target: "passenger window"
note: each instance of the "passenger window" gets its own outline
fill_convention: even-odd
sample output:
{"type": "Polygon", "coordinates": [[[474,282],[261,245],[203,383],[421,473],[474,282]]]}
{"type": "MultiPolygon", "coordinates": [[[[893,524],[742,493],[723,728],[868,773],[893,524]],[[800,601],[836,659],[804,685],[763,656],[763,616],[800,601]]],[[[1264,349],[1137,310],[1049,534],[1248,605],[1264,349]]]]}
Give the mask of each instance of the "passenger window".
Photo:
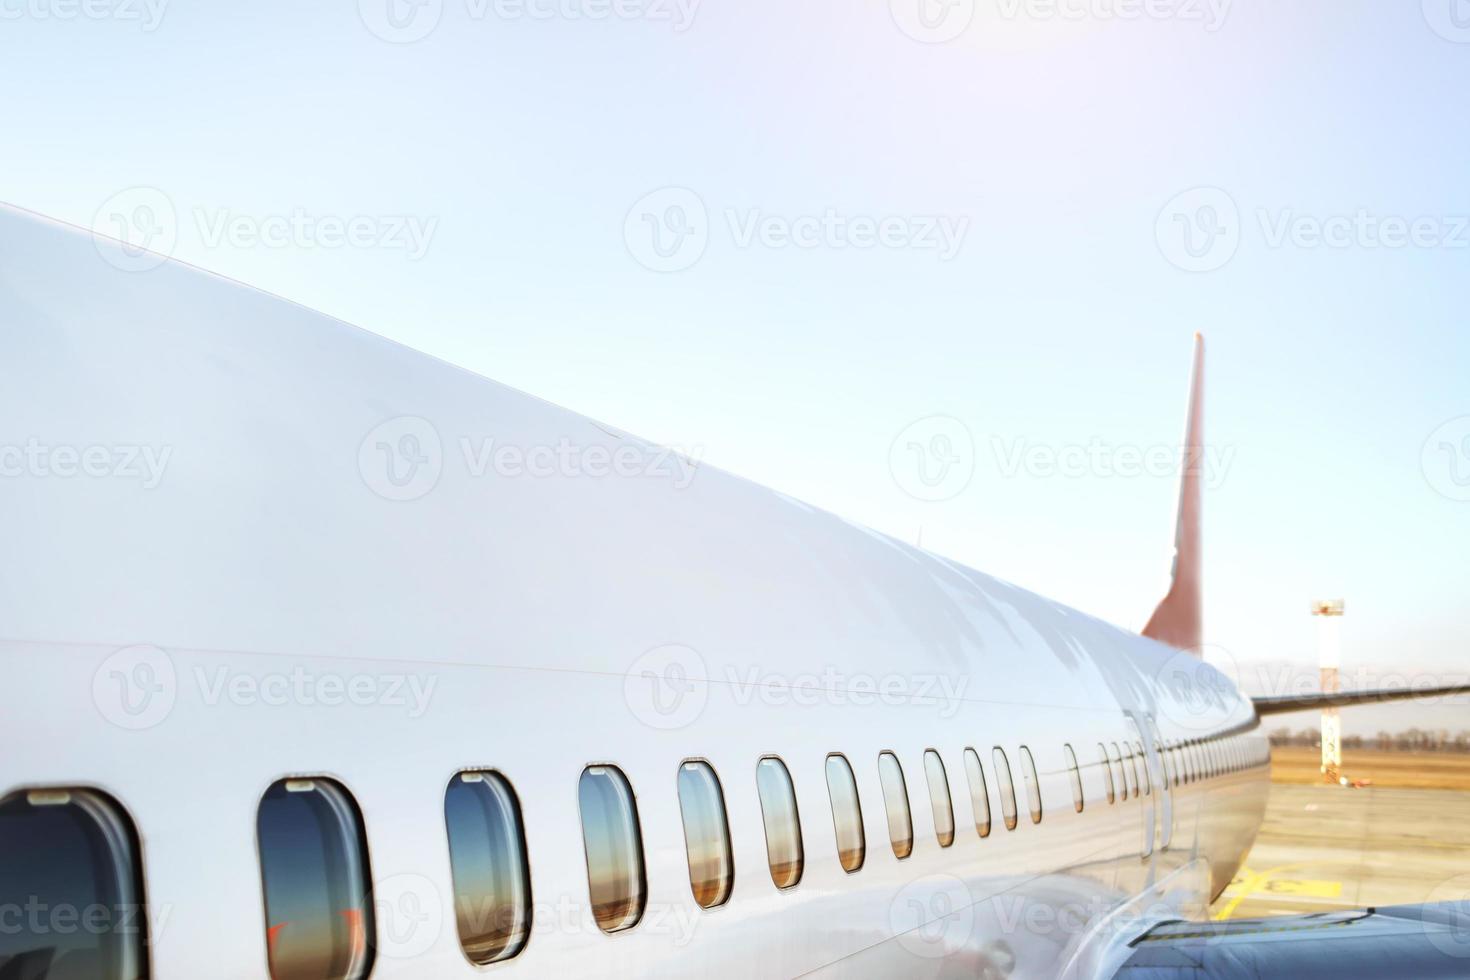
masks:
{"type": "Polygon", "coordinates": [[[1070,744],[1064,744],[1064,757],[1068,768],[1071,781],[1074,801],[1074,810],[1078,813],[1083,813],[1085,805],[1083,782],[1075,752],[1070,744]]]}
{"type": "Polygon", "coordinates": [[[137,835],[129,818],[113,799],[91,789],[24,789],[0,798],[0,977],[28,978],[128,980],[148,976],[148,941],[137,835]],[[55,916],[69,909],[80,927],[63,929],[55,916]],[[42,911],[28,916],[26,906],[42,911]]]}
{"type": "Polygon", "coordinates": [[[978,755],[973,748],[966,748],[964,754],[976,829],[979,837],[984,838],[988,836],[991,830],[991,815],[987,788],[982,766],[978,755]]]}
{"type": "Polygon", "coordinates": [[[1137,759],[1132,747],[1128,743],[1123,742],[1123,751],[1125,778],[1128,784],[1130,797],[1137,798],[1142,795],[1139,778],[1137,759]]]}
{"type": "Polygon", "coordinates": [[[257,831],[265,910],[269,972],[275,980],[308,980],[365,977],[371,969],[376,930],[370,891],[371,879],[361,813],[348,791],[334,780],[319,777],[281,779],[267,789],[257,812],[257,831]]]}
{"type": "Polygon", "coordinates": [[[905,781],[900,763],[892,752],[886,751],[879,755],[880,782],[884,797],[892,849],[898,859],[905,859],[912,853],[913,839],[912,822],[905,781]]]}
{"type": "Polygon", "coordinates": [[[1177,774],[1175,767],[1175,761],[1171,745],[1163,745],[1162,742],[1161,757],[1163,761],[1163,772],[1164,788],[1168,789],[1178,785],[1177,774]]]}
{"type": "Polygon", "coordinates": [[[728,901],[733,885],[733,858],[725,802],[719,779],[710,765],[693,759],[682,764],[678,774],[677,783],[691,887],[696,901],[702,908],[714,908],[728,901]]]}
{"type": "Polygon", "coordinates": [[[941,847],[950,847],[954,840],[954,821],[952,803],[945,768],[937,751],[930,749],[925,752],[924,760],[927,780],[934,820],[936,836],[941,847]]]}
{"type": "Polygon", "coordinates": [[[770,871],[773,881],[778,889],[791,888],[801,880],[804,867],[804,853],[800,830],[799,812],[789,772],[783,762],[775,757],[763,757],[757,765],[757,782],[765,830],[770,871]]]}
{"type": "Polygon", "coordinates": [[[1114,742],[1110,744],[1111,761],[1116,771],[1116,781],[1120,800],[1126,802],[1129,798],[1129,789],[1126,774],[1126,769],[1118,743],[1114,742]]]}
{"type": "Polygon", "coordinates": [[[528,939],[531,922],[531,903],[525,841],[519,804],[513,789],[504,778],[494,771],[469,771],[456,774],[446,789],[444,805],[458,933],[463,950],[471,962],[481,966],[518,955],[528,939]]]}
{"type": "Polygon", "coordinates": [[[1019,750],[1022,768],[1023,781],[1025,788],[1030,817],[1033,824],[1039,824],[1043,816],[1039,779],[1032,754],[1028,747],[1022,745],[1019,750]]]}
{"type": "Polygon", "coordinates": [[[636,803],[630,784],[620,769],[610,765],[593,765],[585,768],[579,781],[579,804],[589,885],[589,897],[595,922],[602,931],[612,933],[629,928],[640,920],[645,907],[647,889],[640,826],[636,803]]]}
{"type": "Polygon", "coordinates": [[[1018,823],[1016,797],[1011,772],[1007,758],[1001,748],[997,746],[993,750],[993,765],[996,773],[1001,801],[1003,821],[1007,830],[1015,830],[1018,823]]]}
{"type": "Polygon", "coordinates": [[[1151,795],[1152,786],[1148,763],[1148,758],[1141,742],[1135,742],[1134,747],[1139,768],[1139,779],[1144,795],[1151,795]]]}
{"type": "Polygon", "coordinates": [[[852,768],[844,756],[834,753],[826,758],[826,776],[832,809],[835,834],[841,866],[848,874],[859,870],[865,862],[865,832],[863,827],[860,801],[852,768]]]}
{"type": "Polygon", "coordinates": [[[1100,760],[1100,764],[1104,780],[1107,801],[1110,805],[1116,802],[1114,781],[1107,751],[1103,744],[1099,743],[1097,747],[1100,760]]]}

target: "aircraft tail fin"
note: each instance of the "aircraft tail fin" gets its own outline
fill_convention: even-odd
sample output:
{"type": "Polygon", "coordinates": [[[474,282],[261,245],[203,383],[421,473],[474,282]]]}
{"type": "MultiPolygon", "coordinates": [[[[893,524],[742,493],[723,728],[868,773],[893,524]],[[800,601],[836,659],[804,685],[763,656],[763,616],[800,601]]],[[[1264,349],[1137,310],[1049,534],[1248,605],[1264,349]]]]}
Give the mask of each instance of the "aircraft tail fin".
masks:
{"type": "Polygon", "coordinates": [[[1169,590],[1156,608],[1143,631],[1143,635],[1183,650],[1201,654],[1203,640],[1201,563],[1201,487],[1204,461],[1203,396],[1204,345],[1202,336],[1196,333],[1178,506],[1172,579],[1169,590]]]}

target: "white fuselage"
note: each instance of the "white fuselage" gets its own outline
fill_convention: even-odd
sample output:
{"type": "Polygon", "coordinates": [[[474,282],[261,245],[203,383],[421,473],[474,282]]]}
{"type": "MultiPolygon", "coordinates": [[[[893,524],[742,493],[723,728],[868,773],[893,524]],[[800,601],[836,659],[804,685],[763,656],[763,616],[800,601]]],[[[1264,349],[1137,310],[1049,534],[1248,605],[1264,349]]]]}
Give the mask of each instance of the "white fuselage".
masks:
{"type": "Polygon", "coordinates": [[[374,977],[473,976],[456,933],[443,803],[447,784],[462,769],[496,769],[514,786],[523,814],[535,919],[521,954],[480,971],[530,976],[1086,976],[1103,970],[1121,941],[1158,917],[1198,915],[1230,880],[1258,828],[1266,793],[1265,744],[1249,702],[1214,672],[1166,647],[700,464],[696,468],[562,410],[311,312],[175,264],[123,272],[84,236],[0,210],[0,354],[7,369],[0,404],[10,443],[33,446],[19,473],[0,479],[0,504],[10,520],[0,597],[0,715],[8,749],[0,763],[0,796],[18,788],[87,786],[110,793],[140,833],[156,978],[267,976],[255,813],[266,787],[285,776],[332,776],[361,808],[374,882],[382,883],[374,977]],[[636,927],[604,935],[590,915],[577,779],[597,762],[620,767],[637,795],[648,903],[636,927]],[[675,774],[687,759],[707,760],[723,783],[736,876],[728,902],[706,911],[692,897],[675,774]],[[806,862],[800,884],[781,891],[770,876],[755,769],[768,754],[783,759],[795,785],[806,862]],[[840,867],[824,764],[841,752],[856,773],[867,847],[862,869],[840,867]],[[911,857],[894,856],[877,772],[883,750],[903,763],[915,836],[911,857]],[[1144,745],[1149,789],[1109,804],[1098,744],[1144,745]],[[952,847],[938,846],[923,759],[929,748],[945,762],[957,831],[952,847]],[[978,835],[963,751],[975,748],[987,775],[991,830],[978,835]],[[1007,752],[1019,803],[1016,829],[1006,829],[992,750],[1007,752]],[[110,470],[64,475],[65,447],[111,451],[110,470]],[[544,446],[550,471],[485,462],[486,439],[530,459],[544,446]],[[1031,821],[1019,747],[1034,754],[1044,813],[1031,821]],[[635,466],[599,477],[565,463],[621,453],[635,466]],[[1185,749],[1157,752],[1157,737],[1168,747],[1191,739],[1190,781],[1166,786],[1185,749]],[[1063,745],[1079,758],[1085,808],[1077,813],[1063,745]]]}

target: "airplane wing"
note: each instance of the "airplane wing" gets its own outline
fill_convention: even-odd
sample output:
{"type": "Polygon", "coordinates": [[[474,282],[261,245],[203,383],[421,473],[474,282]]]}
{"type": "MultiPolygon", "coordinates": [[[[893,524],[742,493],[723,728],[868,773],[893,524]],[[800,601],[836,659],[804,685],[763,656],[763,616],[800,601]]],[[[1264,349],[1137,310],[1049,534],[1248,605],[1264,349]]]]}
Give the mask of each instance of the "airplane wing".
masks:
{"type": "MultiPolygon", "coordinates": [[[[1448,696],[1457,694],[1470,693],[1470,682],[1429,688],[1400,688],[1328,693],[1317,692],[1282,696],[1261,696],[1252,698],[1258,717],[1294,711],[1411,699],[1448,696]]],[[[1470,977],[1470,963],[1465,974],[1470,977]]]]}
{"type": "Polygon", "coordinates": [[[1131,954],[1113,976],[1114,980],[1279,980],[1386,980],[1432,980],[1470,977],[1470,901],[1398,906],[1351,911],[1199,923],[1179,921],[1160,924],[1131,943],[1131,954]]]}

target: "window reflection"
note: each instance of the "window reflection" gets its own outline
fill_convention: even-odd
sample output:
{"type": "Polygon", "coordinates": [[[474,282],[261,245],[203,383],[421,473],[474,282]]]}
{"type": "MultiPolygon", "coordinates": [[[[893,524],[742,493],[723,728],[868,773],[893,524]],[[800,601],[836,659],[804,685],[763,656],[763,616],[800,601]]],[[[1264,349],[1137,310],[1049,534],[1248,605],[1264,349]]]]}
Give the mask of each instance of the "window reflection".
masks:
{"type": "Polygon", "coordinates": [[[1126,768],[1117,743],[1113,742],[1110,746],[1112,764],[1116,772],[1116,781],[1120,800],[1127,801],[1130,795],[1126,775],[1126,768]]]}
{"type": "Polygon", "coordinates": [[[445,814],[458,932],[463,950],[472,962],[483,965],[515,956],[525,946],[531,923],[530,890],[520,809],[513,790],[505,779],[495,772],[463,772],[453,777],[445,793],[445,814]]]}
{"type": "Polygon", "coordinates": [[[374,925],[367,854],[360,812],[349,794],[340,784],[325,778],[279,780],[266,791],[258,810],[257,831],[265,905],[269,969],[273,980],[344,980],[366,976],[371,966],[374,925]]]}
{"type": "Polygon", "coordinates": [[[1103,744],[1099,743],[1097,747],[1104,780],[1107,802],[1113,805],[1116,801],[1114,781],[1107,750],[1103,744]]]}
{"type": "Polygon", "coordinates": [[[83,789],[46,789],[15,792],[0,799],[0,977],[34,980],[129,980],[147,975],[145,917],[136,840],[132,825],[119,805],[99,792],[83,789]],[[26,905],[39,909],[78,910],[78,928],[44,928],[49,919],[25,914],[26,905]]]}
{"type": "Polygon", "coordinates": [[[646,884],[638,816],[631,788],[622,772],[614,766],[596,765],[583,770],[579,786],[579,800],[592,911],[599,928],[610,933],[631,927],[641,918],[646,900],[646,884]]]}
{"type": "Polygon", "coordinates": [[[912,853],[913,838],[912,821],[904,777],[900,763],[892,752],[885,751],[880,754],[879,761],[880,782],[884,797],[892,849],[897,858],[904,859],[912,853]]]}
{"type": "Polygon", "coordinates": [[[1064,754],[1070,777],[1074,802],[1074,810],[1079,813],[1083,813],[1085,805],[1083,782],[1075,752],[1070,744],[1064,744],[1064,754]]]}
{"type": "Polygon", "coordinates": [[[1027,746],[1021,746],[1019,750],[1022,769],[1022,774],[1031,822],[1036,824],[1041,822],[1043,814],[1039,780],[1032,753],[1027,746]]]}
{"type": "Polygon", "coordinates": [[[849,873],[859,870],[865,861],[865,835],[855,779],[852,769],[846,758],[839,754],[828,755],[826,766],[826,776],[832,808],[835,834],[841,866],[849,873]]]}
{"type": "Polygon", "coordinates": [[[696,902],[705,909],[717,907],[728,900],[733,884],[733,863],[724,798],[718,778],[711,766],[701,761],[688,761],[680,767],[677,783],[691,885],[696,902]]]}
{"type": "Polygon", "coordinates": [[[941,847],[951,846],[954,840],[954,822],[951,798],[945,768],[937,751],[931,749],[926,751],[924,758],[926,776],[933,814],[936,836],[941,847]]]}
{"type": "Polygon", "coordinates": [[[970,790],[976,829],[981,838],[987,837],[991,829],[991,813],[987,787],[981,762],[976,751],[972,748],[965,748],[964,758],[970,790]]]}
{"type": "Polygon", "coordinates": [[[1143,746],[1141,742],[1134,742],[1134,748],[1140,765],[1139,772],[1139,779],[1144,795],[1151,795],[1152,787],[1152,781],[1149,772],[1149,761],[1143,746]]]}
{"type": "Polygon", "coordinates": [[[782,761],[773,756],[760,759],[757,770],[757,783],[765,830],[770,870],[773,881],[778,888],[788,888],[798,884],[803,873],[804,857],[796,799],[788,770],[782,761]]]}
{"type": "Polygon", "coordinates": [[[1007,758],[1000,746],[993,749],[993,763],[1001,799],[1003,821],[1007,830],[1014,830],[1018,824],[1016,799],[1012,776],[1007,758]]]}

